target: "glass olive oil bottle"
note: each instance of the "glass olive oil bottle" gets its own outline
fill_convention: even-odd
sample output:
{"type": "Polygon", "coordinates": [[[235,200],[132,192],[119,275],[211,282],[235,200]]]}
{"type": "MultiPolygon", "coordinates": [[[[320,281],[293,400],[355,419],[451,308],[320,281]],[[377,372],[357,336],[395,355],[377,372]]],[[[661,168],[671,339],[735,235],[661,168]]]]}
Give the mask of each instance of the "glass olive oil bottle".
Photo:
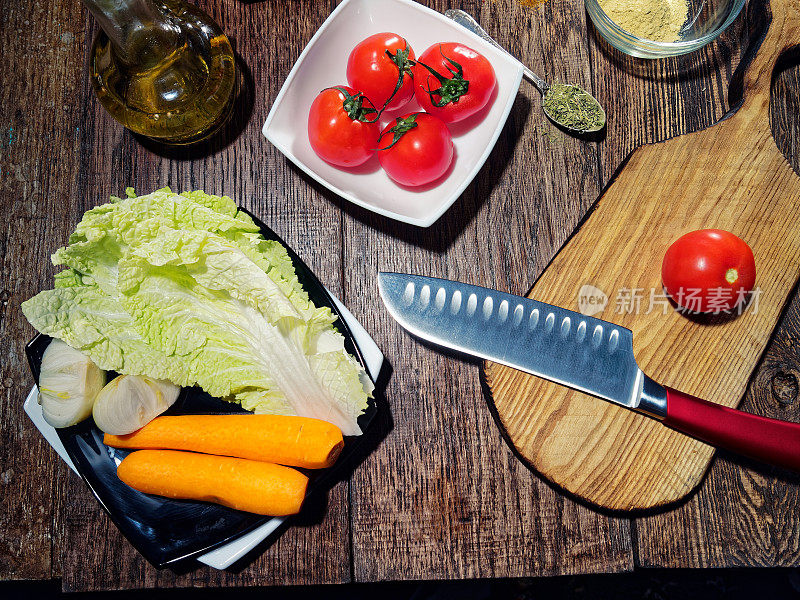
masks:
{"type": "Polygon", "coordinates": [[[235,58],[229,40],[215,21],[199,9],[181,0],[83,0],[101,28],[94,42],[90,59],[91,80],[99,100],[112,116],[131,131],[164,143],[185,144],[196,142],[213,134],[227,119],[231,113],[238,86],[235,58]]]}

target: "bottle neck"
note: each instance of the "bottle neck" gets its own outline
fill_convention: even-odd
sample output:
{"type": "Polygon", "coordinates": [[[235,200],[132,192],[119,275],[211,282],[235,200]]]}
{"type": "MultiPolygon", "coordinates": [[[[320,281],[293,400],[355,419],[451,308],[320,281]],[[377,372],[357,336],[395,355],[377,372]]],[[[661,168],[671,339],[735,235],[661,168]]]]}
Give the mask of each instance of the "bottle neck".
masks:
{"type": "Polygon", "coordinates": [[[174,24],[153,0],[81,0],[90,12],[111,43],[116,58],[128,64],[137,64],[154,57],[147,57],[148,49],[160,49],[159,54],[178,45],[178,39],[180,35],[180,28],[174,24]],[[143,43],[147,37],[152,43],[143,43]]]}

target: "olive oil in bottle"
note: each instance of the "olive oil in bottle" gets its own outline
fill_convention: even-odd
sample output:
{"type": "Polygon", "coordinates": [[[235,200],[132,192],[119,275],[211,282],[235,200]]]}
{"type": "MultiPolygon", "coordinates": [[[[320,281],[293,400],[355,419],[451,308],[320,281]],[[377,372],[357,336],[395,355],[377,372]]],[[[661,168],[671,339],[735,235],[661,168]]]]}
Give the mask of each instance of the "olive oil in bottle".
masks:
{"type": "Polygon", "coordinates": [[[235,58],[229,41],[216,22],[205,13],[181,0],[83,0],[102,28],[94,42],[90,59],[91,79],[98,98],[106,110],[125,127],[138,134],[167,144],[189,144],[203,139],[214,133],[230,116],[238,87],[235,58]]]}

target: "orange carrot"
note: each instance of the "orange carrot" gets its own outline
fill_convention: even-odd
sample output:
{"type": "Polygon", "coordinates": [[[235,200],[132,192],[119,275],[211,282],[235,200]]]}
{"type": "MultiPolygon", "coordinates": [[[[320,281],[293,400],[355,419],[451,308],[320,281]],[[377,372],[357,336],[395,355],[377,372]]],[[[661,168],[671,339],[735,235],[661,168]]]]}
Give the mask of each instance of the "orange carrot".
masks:
{"type": "Polygon", "coordinates": [[[103,441],[106,445],[119,448],[184,450],[256,460],[310,469],[328,468],[335,463],[344,445],[341,431],[334,425],[322,420],[292,416],[268,415],[181,415],[158,417],[137,431],[130,434],[118,436],[106,434],[103,441]]]}
{"type": "Polygon", "coordinates": [[[167,450],[143,450],[129,454],[118,466],[117,473],[120,479],[129,486],[142,492],[178,499],[189,499],[213,502],[239,510],[264,515],[281,516],[299,513],[306,491],[308,478],[297,470],[279,465],[258,461],[196,453],[167,450]]]}

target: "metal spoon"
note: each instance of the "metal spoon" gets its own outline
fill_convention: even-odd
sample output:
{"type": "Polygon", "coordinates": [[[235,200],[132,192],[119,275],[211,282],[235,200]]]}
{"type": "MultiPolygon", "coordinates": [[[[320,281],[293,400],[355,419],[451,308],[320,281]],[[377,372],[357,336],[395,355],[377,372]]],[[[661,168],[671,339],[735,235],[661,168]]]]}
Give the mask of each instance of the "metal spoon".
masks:
{"type": "MultiPolygon", "coordinates": [[[[444,12],[444,15],[463,27],[476,34],[505,53],[511,55],[493,38],[487,33],[473,17],[464,11],[456,9],[449,9],[444,12]]],[[[579,90],[594,102],[602,113],[602,122],[597,126],[587,129],[577,129],[567,125],[552,114],[543,106],[544,111],[548,118],[561,127],[574,133],[583,134],[599,131],[605,126],[606,118],[605,112],[597,100],[587,92],[578,86],[570,86],[579,90]]],[[[523,64],[523,76],[532,83],[545,98],[550,90],[550,85],[534,73],[523,64]]]]}

